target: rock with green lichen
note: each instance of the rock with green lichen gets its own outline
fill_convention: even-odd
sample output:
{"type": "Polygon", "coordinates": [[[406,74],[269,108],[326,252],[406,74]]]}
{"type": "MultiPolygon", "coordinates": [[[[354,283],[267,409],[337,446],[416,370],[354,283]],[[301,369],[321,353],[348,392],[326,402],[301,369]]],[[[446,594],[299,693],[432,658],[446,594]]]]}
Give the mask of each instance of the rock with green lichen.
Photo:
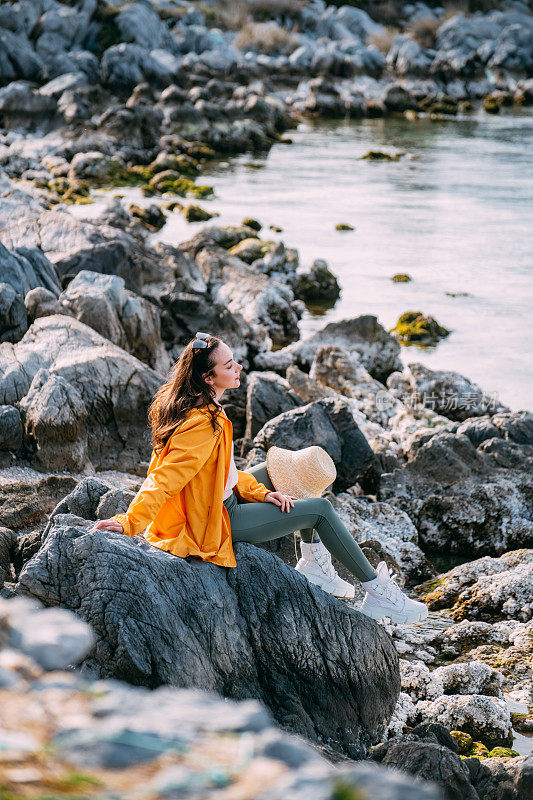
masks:
{"type": "Polygon", "coordinates": [[[230,254],[237,256],[243,261],[250,264],[254,261],[263,257],[270,250],[274,243],[264,241],[258,238],[251,237],[242,240],[237,244],[229,248],[230,254]]]}
{"type": "Polygon", "coordinates": [[[156,173],[150,180],[148,186],[152,192],[161,194],[167,192],[173,193],[185,197],[206,197],[213,194],[213,188],[210,186],[198,186],[192,180],[182,177],[177,171],[168,169],[156,173]]]}
{"type": "Polygon", "coordinates": [[[398,338],[399,341],[404,344],[414,344],[433,345],[450,334],[451,331],[442,326],[432,316],[426,316],[420,311],[409,311],[403,313],[399,318],[394,328],[390,329],[390,333],[398,338]]]}
{"type": "Polygon", "coordinates": [[[391,279],[394,282],[409,282],[413,280],[409,274],[402,273],[398,273],[394,275],[393,275],[391,279]]]}
{"type": "Polygon", "coordinates": [[[218,212],[210,212],[195,204],[189,204],[180,208],[180,212],[189,223],[207,221],[213,217],[218,216],[218,212]]]}
{"type": "Polygon", "coordinates": [[[462,731],[451,730],[450,733],[451,736],[455,741],[458,748],[458,754],[467,756],[470,755],[473,744],[473,740],[471,736],[467,733],[462,731]]]}
{"type": "Polygon", "coordinates": [[[161,229],[166,224],[166,216],[156,204],[152,204],[146,208],[141,207],[135,204],[131,204],[129,210],[133,217],[137,219],[149,230],[156,231],[161,229]]]}
{"type": "Polygon", "coordinates": [[[243,220],[241,224],[259,232],[263,227],[261,223],[255,218],[248,217],[243,220]]]}
{"type": "Polygon", "coordinates": [[[494,747],[488,754],[487,758],[514,758],[520,755],[517,751],[511,748],[501,747],[494,747]]]}

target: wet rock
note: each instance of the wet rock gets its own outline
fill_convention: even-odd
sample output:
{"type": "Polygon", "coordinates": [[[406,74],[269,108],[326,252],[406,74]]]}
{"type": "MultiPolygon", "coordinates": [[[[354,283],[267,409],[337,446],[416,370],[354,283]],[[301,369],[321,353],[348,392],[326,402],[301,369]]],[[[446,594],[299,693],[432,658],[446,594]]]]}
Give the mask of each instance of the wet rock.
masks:
{"type": "Polygon", "coordinates": [[[296,297],[311,305],[321,305],[334,303],[340,295],[341,290],[338,282],[335,276],[329,269],[326,261],[322,259],[316,259],[313,263],[309,272],[299,273],[296,281],[294,285],[294,292],[296,297]]]}
{"type": "Polygon", "coordinates": [[[362,364],[373,377],[383,383],[392,371],[403,369],[399,357],[399,344],[383,328],[372,314],[330,323],[313,335],[277,351],[259,354],[255,360],[256,366],[262,369],[271,369],[281,372],[287,369],[289,365],[293,364],[307,371],[310,367],[318,349],[322,345],[330,344],[342,347],[350,353],[357,353],[362,364]]]}
{"type": "Polygon", "coordinates": [[[349,402],[342,398],[327,398],[284,412],[265,424],[254,439],[254,446],[267,450],[273,445],[293,450],[297,450],[307,446],[318,444],[326,450],[336,464],[337,478],[333,485],[333,491],[342,491],[358,481],[365,491],[374,492],[379,482],[380,469],[376,457],[359,429],[351,411],[349,402]]]}
{"type": "Polygon", "coordinates": [[[268,421],[286,411],[304,405],[304,401],[292,389],[288,382],[275,373],[267,371],[265,372],[250,372],[248,378],[246,409],[246,429],[245,434],[246,438],[253,438],[268,421]]]}
{"type": "Polygon", "coordinates": [[[411,344],[415,343],[425,345],[436,345],[440,339],[444,338],[449,335],[451,331],[442,326],[432,316],[425,316],[421,311],[407,311],[400,316],[395,327],[390,332],[398,338],[403,344],[411,344]]]}
{"type": "Polygon", "coordinates": [[[319,734],[341,752],[360,757],[382,732],[394,707],[399,687],[397,657],[389,638],[380,626],[316,588],[274,556],[250,544],[236,544],[237,568],[227,573],[208,563],[178,559],[149,545],[141,539],[130,540],[119,534],[87,531],[86,519],[67,515],[57,515],[40,552],[22,569],[17,590],[53,605],[76,609],[96,632],[97,643],[83,663],[88,670],[153,687],[168,683],[217,691],[229,696],[265,696],[275,718],[283,725],[315,740],[319,734]],[[279,665],[284,662],[283,675],[300,674],[292,663],[296,650],[300,664],[302,651],[309,665],[305,685],[298,679],[279,682],[279,665]],[[277,597],[276,615],[254,601],[264,593],[257,583],[264,578],[277,597]],[[195,650],[178,646],[184,637],[190,640],[192,626],[199,641],[209,638],[210,644],[195,650]],[[315,626],[329,619],[334,633],[323,653],[323,640],[315,626]],[[100,560],[107,565],[106,589],[95,590],[94,573],[101,573],[100,560]],[[279,655],[275,665],[268,655],[271,638],[279,655]],[[138,610],[146,612],[146,632],[139,637],[139,626],[144,624],[138,610]],[[337,702],[348,690],[354,699],[349,705],[337,702]],[[172,586],[172,603],[166,602],[167,593],[157,587],[172,586]],[[298,626],[292,619],[294,608],[298,608],[298,626]],[[129,609],[133,601],[137,610],[133,618],[129,609]],[[202,609],[199,598],[210,598],[202,609]],[[294,630],[300,643],[294,650],[294,630]],[[226,609],[221,618],[218,608],[226,609]],[[274,682],[277,692],[269,691],[274,682]]]}

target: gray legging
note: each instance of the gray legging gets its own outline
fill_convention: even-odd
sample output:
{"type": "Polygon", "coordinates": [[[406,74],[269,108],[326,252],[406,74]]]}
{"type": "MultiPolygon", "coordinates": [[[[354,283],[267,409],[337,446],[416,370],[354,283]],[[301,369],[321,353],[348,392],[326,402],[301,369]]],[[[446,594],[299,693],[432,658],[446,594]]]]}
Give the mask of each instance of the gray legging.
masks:
{"type": "MultiPolygon", "coordinates": [[[[325,547],[361,581],[368,581],[376,577],[376,572],[366,558],[359,546],[335,511],[330,501],[322,497],[314,497],[294,500],[294,506],[287,512],[282,512],[279,506],[268,502],[239,502],[236,494],[233,492],[224,502],[230,518],[232,541],[258,543],[269,541],[297,531],[304,532],[311,539],[312,531],[316,528],[325,547]]],[[[250,473],[270,490],[275,491],[266,469],[266,461],[245,471],[250,473]]]]}

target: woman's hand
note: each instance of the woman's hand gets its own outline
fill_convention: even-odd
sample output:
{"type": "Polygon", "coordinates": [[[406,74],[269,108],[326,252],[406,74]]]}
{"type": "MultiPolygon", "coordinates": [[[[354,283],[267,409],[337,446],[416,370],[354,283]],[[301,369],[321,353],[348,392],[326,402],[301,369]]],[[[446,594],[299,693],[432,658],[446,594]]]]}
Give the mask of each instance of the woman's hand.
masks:
{"type": "Polygon", "coordinates": [[[285,511],[290,512],[290,506],[294,506],[293,500],[297,498],[277,492],[269,492],[266,496],[265,494],[264,502],[270,502],[275,504],[281,507],[281,512],[285,511]]]}
{"type": "Polygon", "coordinates": [[[89,529],[89,532],[94,532],[97,530],[102,529],[116,531],[122,533],[125,531],[122,525],[112,518],[97,521],[93,527],[89,529]]]}

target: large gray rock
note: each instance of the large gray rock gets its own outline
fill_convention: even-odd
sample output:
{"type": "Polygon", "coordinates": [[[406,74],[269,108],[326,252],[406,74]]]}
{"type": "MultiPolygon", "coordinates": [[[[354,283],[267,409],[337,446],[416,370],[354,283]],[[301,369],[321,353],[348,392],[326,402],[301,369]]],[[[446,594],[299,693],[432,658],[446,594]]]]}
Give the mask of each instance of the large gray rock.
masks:
{"type": "Polygon", "coordinates": [[[174,38],[168,28],[158,15],[152,6],[146,3],[135,2],[130,5],[125,6],[115,19],[115,23],[119,30],[123,42],[133,42],[149,49],[157,48],[170,50],[174,49],[175,36],[174,38]]]}
{"type": "Polygon", "coordinates": [[[23,401],[26,428],[34,437],[40,463],[47,468],[68,469],[122,464],[124,470],[137,471],[139,462],[145,461],[150,452],[146,426],[146,411],[155,391],[162,384],[162,376],[76,319],[61,315],[38,318],[17,345],[0,343],[0,403],[15,405],[23,401]]]}
{"type": "Polygon", "coordinates": [[[349,401],[341,397],[322,399],[283,413],[266,423],[254,439],[254,446],[267,451],[273,445],[291,450],[298,450],[311,445],[319,445],[326,450],[336,465],[337,477],[333,485],[333,491],[342,491],[358,482],[368,493],[375,493],[379,484],[380,468],[376,457],[354,419],[349,401]]]}
{"type": "Polygon", "coordinates": [[[248,376],[246,411],[246,427],[245,436],[252,439],[267,422],[285,411],[304,405],[304,401],[291,388],[290,384],[276,373],[270,372],[251,372],[248,376]]]}
{"type": "Polygon", "coordinates": [[[12,31],[0,26],[0,84],[4,85],[18,79],[26,79],[32,81],[38,81],[42,78],[43,66],[43,61],[36,53],[26,34],[22,31],[12,31]]]}
{"type": "MultiPolygon", "coordinates": [[[[182,559],[154,548],[141,538],[129,539],[121,534],[99,531],[90,533],[88,518],[58,515],[40,551],[23,568],[16,591],[33,596],[48,605],[73,609],[94,628],[97,643],[84,662],[84,669],[151,687],[167,684],[216,691],[233,698],[263,698],[281,725],[357,759],[364,755],[369,745],[379,739],[392,713],[400,687],[398,659],[389,636],[381,626],[317,588],[275,556],[247,543],[236,544],[237,567],[231,570],[194,559],[182,559]],[[276,596],[274,607],[263,599],[276,596]]],[[[87,507],[87,517],[95,511],[87,507]]]]}
{"type": "Polygon", "coordinates": [[[260,369],[271,369],[283,373],[292,363],[308,371],[318,350],[321,345],[335,345],[343,348],[350,353],[357,353],[361,363],[371,375],[383,383],[391,372],[404,369],[399,357],[400,346],[394,338],[389,335],[373,315],[366,315],[330,323],[311,336],[274,352],[260,353],[255,360],[256,367],[260,369]]]}
{"type": "Polygon", "coordinates": [[[124,287],[124,279],[118,276],[104,275],[82,269],[69,284],[67,288],[59,297],[60,306],[84,323],[118,346],[126,350],[164,375],[170,367],[170,360],[161,341],[160,311],[155,305],[124,287]]]}

